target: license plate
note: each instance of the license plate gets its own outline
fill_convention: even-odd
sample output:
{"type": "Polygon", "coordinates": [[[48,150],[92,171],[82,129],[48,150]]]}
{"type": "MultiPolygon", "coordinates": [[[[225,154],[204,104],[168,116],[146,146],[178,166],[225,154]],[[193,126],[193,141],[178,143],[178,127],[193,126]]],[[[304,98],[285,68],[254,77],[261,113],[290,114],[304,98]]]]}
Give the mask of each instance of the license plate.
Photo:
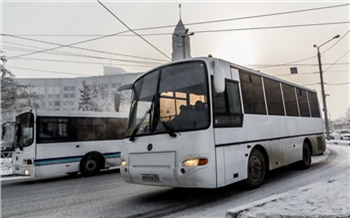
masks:
{"type": "Polygon", "coordinates": [[[144,182],[157,182],[161,181],[159,179],[159,175],[157,174],[141,174],[142,180],[144,182]]]}

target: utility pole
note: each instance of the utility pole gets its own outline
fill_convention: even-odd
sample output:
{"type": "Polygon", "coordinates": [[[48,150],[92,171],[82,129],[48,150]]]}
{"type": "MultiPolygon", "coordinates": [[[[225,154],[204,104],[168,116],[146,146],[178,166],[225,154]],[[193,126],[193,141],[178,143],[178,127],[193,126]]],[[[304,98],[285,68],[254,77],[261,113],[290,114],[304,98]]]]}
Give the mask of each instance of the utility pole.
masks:
{"type": "Polygon", "coordinates": [[[319,68],[320,77],[321,87],[321,92],[323,104],[323,109],[325,122],[326,134],[326,139],[328,140],[330,139],[329,134],[329,128],[328,115],[326,101],[326,96],[324,88],[323,74],[321,60],[320,47],[324,45],[332,40],[340,37],[340,35],[336,35],[331,39],[320,45],[320,46],[315,45],[313,46],[317,48],[317,53],[319,68]]]}

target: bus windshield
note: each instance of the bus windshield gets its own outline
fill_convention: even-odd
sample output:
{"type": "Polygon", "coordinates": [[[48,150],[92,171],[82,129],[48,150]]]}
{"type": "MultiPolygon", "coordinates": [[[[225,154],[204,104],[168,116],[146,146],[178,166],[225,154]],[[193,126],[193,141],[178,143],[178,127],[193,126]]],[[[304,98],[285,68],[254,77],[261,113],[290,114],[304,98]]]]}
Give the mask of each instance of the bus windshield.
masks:
{"type": "Polygon", "coordinates": [[[175,132],[195,130],[207,128],[209,124],[208,93],[208,87],[207,70],[203,61],[195,61],[172,65],[160,68],[147,74],[135,82],[134,87],[127,136],[148,135],[162,133],[168,133],[173,137],[175,132]]]}
{"type": "Polygon", "coordinates": [[[16,117],[16,134],[15,147],[17,147],[21,148],[30,146],[34,141],[34,117],[33,113],[25,113],[16,117]]]}

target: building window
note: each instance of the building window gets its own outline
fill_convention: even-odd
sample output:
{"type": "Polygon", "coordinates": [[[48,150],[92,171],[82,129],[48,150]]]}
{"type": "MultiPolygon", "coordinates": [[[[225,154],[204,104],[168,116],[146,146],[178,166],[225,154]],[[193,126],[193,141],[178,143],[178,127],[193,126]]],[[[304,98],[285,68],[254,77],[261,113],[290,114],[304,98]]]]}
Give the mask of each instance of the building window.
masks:
{"type": "Polygon", "coordinates": [[[75,94],[70,94],[70,98],[75,98],[75,94]]]}
{"type": "Polygon", "coordinates": [[[63,98],[69,98],[69,94],[65,94],[64,93],[63,98]]]}
{"type": "Polygon", "coordinates": [[[75,91],[75,87],[73,86],[71,86],[70,89],[70,91],[75,91]]]}
{"type": "Polygon", "coordinates": [[[64,88],[64,91],[69,91],[69,87],[68,86],[64,86],[63,90],[64,88]]]}

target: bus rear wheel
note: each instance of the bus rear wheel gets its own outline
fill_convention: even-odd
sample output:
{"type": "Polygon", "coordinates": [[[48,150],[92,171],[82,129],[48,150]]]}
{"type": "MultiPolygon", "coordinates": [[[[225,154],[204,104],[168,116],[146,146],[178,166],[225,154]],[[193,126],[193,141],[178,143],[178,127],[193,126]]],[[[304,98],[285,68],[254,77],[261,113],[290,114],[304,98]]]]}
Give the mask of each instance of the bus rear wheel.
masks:
{"type": "Polygon", "coordinates": [[[302,160],[298,162],[297,163],[297,167],[300,169],[306,169],[310,168],[311,164],[311,152],[309,144],[306,142],[304,142],[303,145],[302,156],[302,160]]]}
{"type": "Polygon", "coordinates": [[[89,176],[96,175],[100,170],[101,169],[100,162],[97,156],[93,155],[89,155],[85,157],[84,157],[81,162],[80,165],[80,171],[83,176],[89,176]]]}
{"type": "Polygon", "coordinates": [[[247,169],[247,178],[243,183],[244,186],[249,189],[254,189],[260,187],[263,183],[265,179],[266,173],[266,164],[265,159],[263,155],[259,150],[255,149],[251,152],[251,153],[249,157],[247,169]]]}

